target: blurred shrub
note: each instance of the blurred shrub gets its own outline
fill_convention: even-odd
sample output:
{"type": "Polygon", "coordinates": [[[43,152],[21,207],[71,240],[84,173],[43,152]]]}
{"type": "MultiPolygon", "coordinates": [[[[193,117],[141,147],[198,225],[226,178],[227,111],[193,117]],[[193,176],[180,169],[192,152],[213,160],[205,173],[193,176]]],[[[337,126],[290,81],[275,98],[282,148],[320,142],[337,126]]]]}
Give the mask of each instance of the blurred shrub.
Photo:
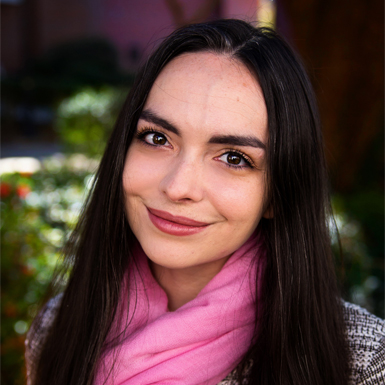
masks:
{"type": "Polygon", "coordinates": [[[126,96],[127,90],[105,87],[99,90],[90,88],[86,88],[61,102],[57,110],[56,129],[63,144],[66,151],[73,153],[81,153],[91,157],[100,157],[102,154],[115,122],[116,118],[126,96]]]}
{"type": "Polygon", "coordinates": [[[102,38],[95,37],[65,42],[54,47],[33,61],[28,63],[22,70],[15,74],[2,78],[2,94],[6,95],[8,99],[24,102],[26,98],[34,105],[42,104],[51,106],[64,97],[67,97],[85,87],[99,88],[108,85],[112,86],[131,85],[133,81],[133,74],[127,74],[120,69],[116,50],[112,43],[102,38]]]}
{"type": "Polygon", "coordinates": [[[53,47],[31,65],[27,71],[42,76],[48,76],[56,79],[60,79],[63,84],[78,85],[82,86],[87,85],[99,86],[105,84],[120,84],[124,77],[119,68],[118,57],[118,53],[113,44],[104,38],[96,37],[90,37],[66,42],[53,47]]]}
{"type": "Polygon", "coordinates": [[[43,170],[32,175],[24,174],[4,174],[0,185],[1,205],[1,243],[2,247],[1,270],[2,291],[1,298],[1,359],[2,363],[1,376],[1,384],[25,384],[23,354],[24,356],[24,336],[36,312],[50,281],[64,242],[76,222],[84,198],[92,177],[90,170],[96,169],[96,164],[82,156],[74,156],[67,158],[52,158],[44,162],[43,170]]]}
{"type": "MultiPolygon", "coordinates": [[[[339,233],[342,251],[342,260],[344,268],[344,275],[342,279],[345,299],[364,307],[379,317],[384,318],[384,259],[383,242],[384,226],[383,217],[384,207],[383,194],[373,191],[362,192],[348,196],[333,195],[333,208],[339,233]]],[[[338,257],[339,254],[336,233],[332,237],[332,247],[338,257]]]]}

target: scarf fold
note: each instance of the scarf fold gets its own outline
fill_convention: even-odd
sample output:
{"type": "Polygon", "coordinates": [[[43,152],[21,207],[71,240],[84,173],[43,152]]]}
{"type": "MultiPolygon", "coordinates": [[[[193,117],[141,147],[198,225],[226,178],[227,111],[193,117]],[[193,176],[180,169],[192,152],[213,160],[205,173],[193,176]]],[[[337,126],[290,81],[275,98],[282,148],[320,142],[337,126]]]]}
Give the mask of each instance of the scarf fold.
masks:
{"type": "Polygon", "coordinates": [[[131,287],[128,293],[130,306],[128,311],[125,303],[122,312],[122,326],[118,329],[121,333],[119,345],[106,351],[102,357],[96,376],[95,385],[109,384],[120,385],[146,385],[150,384],[195,385],[200,384],[215,385],[226,377],[238,364],[250,346],[255,324],[255,302],[260,303],[260,297],[255,298],[255,286],[257,270],[260,288],[261,247],[257,237],[253,236],[229,258],[221,270],[201,291],[196,298],[172,312],[168,311],[168,301],[165,293],[155,280],[150,270],[147,257],[139,246],[135,253],[136,266],[131,273],[130,282],[131,287]],[[127,319],[130,323],[126,329],[125,326],[127,319]]]}

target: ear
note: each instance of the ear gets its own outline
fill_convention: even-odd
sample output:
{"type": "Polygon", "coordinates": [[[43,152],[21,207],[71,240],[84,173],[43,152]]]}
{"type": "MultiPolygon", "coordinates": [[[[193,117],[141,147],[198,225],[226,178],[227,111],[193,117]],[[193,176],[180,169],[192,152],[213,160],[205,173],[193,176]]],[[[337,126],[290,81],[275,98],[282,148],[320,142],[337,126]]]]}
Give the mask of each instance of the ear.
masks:
{"type": "Polygon", "coordinates": [[[272,219],[274,216],[274,212],[271,204],[269,204],[265,211],[263,215],[263,218],[268,219],[272,219]]]}

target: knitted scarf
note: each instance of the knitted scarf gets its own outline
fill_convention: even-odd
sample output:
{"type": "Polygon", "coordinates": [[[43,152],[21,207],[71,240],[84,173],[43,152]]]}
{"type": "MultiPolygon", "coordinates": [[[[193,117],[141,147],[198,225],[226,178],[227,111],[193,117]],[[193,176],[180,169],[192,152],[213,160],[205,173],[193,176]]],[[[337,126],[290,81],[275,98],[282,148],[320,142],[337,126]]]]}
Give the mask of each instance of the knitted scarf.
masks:
{"type": "Polygon", "coordinates": [[[131,289],[125,291],[129,298],[130,307],[123,305],[122,317],[118,317],[121,325],[117,327],[120,332],[118,346],[107,348],[103,355],[96,376],[95,385],[109,384],[120,385],[142,385],[155,384],[180,385],[199,384],[214,385],[221,381],[235,368],[249,348],[255,325],[255,302],[260,300],[259,296],[255,297],[256,273],[260,283],[261,250],[257,236],[253,236],[230,257],[221,270],[201,291],[196,298],[171,313],[168,309],[168,302],[166,294],[153,277],[148,264],[148,260],[140,247],[135,251],[137,264],[131,273],[131,289]]]}

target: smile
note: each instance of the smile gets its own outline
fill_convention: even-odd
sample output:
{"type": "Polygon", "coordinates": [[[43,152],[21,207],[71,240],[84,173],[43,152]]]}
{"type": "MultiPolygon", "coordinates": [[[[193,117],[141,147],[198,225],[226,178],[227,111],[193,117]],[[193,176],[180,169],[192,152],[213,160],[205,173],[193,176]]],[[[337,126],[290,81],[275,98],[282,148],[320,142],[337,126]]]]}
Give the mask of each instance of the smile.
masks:
{"type": "Polygon", "coordinates": [[[202,231],[210,225],[208,223],[200,222],[185,217],[175,216],[164,211],[147,208],[149,217],[151,221],[159,230],[163,232],[171,235],[182,236],[192,235],[202,231]]]}

